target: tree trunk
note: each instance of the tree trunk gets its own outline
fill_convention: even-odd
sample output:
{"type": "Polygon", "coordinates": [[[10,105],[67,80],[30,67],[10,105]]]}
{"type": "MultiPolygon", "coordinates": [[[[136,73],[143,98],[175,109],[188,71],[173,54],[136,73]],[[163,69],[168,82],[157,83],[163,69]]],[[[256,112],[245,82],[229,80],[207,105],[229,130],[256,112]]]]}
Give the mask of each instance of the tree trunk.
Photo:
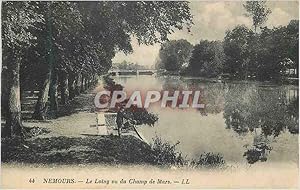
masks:
{"type": "Polygon", "coordinates": [[[54,65],[54,59],[52,43],[52,28],[51,11],[50,6],[51,6],[50,2],[48,3],[47,4],[47,9],[48,9],[45,16],[46,20],[46,30],[47,34],[46,47],[46,52],[48,52],[47,61],[48,70],[46,76],[45,81],[44,81],[40,90],[38,100],[36,104],[34,113],[32,117],[33,119],[44,120],[46,119],[47,110],[48,106],[48,99],[50,84],[52,77],[54,65]]]}
{"type": "Polygon", "coordinates": [[[50,98],[50,107],[51,115],[52,113],[55,118],[58,110],[58,98],[57,100],[58,94],[57,90],[58,84],[58,77],[56,69],[55,70],[54,68],[53,73],[51,76],[50,89],[49,88],[50,98]]]}
{"type": "Polygon", "coordinates": [[[48,99],[50,83],[51,72],[50,68],[47,73],[44,81],[41,88],[40,89],[38,97],[38,100],[35,107],[35,110],[32,117],[34,119],[41,120],[45,120],[46,118],[47,111],[48,107],[48,99]]]}
{"type": "Polygon", "coordinates": [[[75,82],[74,78],[75,78],[73,74],[69,74],[69,81],[68,85],[69,89],[69,100],[72,100],[75,96],[75,82]]]}
{"type": "Polygon", "coordinates": [[[95,75],[93,73],[91,80],[91,84],[94,85],[95,85],[95,75]]]}
{"type": "Polygon", "coordinates": [[[84,79],[84,89],[87,90],[88,88],[88,84],[86,76],[84,79]]]}
{"type": "Polygon", "coordinates": [[[8,66],[10,77],[10,84],[7,86],[9,87],[8,92],[8,109],[7,113],[6,122],[4,133],[4,135],[8,135],[10,137],[18,136],[22,136],[23,132],[23,128],[21,115],[21,111],[20,90],[20,81],[19,77],[20,67],[20,62],[18,59],[16,62],[8,64],[8,66]]]}
{"type": "Polygon", "coordinates": [[[81,86],[80,91],[83,92],[84,92],[84,78],[82,74],[81,75],[81,86]]]}
{"type": "Polygon", "coordinates": [[[90,85],[89,81],[89,77],[87,77],[86,80],[87,85],[87,89],[89,89],[90,85]]]}
{"type": "Polygon", "coordinates": [[[65,72],[61,72],[59,76],[60,83],[61,99],[61,104],[63,104],[63,105],[67,103],[69,97],[68,82],[68,74],[65,72]]]}
{"type": "Polygon", "coordinates": [[[91,86],[91,79],[89,75],[88,80],[88,88],[92,87],[91,86]]]}
{"type": "Polygon", "coordinates": [[[75,91],[75,95],[80,95],[81,81],[81,74],[79,73],[76,77],[76,82],[75,91]]]}
{"type": "Polygon", "coordinates": [[[94,76],[93,74],[93,78],[94,82],[93,80],[95,86],[96,84],[97,86],[98,80],[98,75],[96,73],[94,76]]]}
{"type": "Polygon", "coordinates": [[[8,111],[8,96],[9,82],[9,78],[8,73],[9,73],[6,63],[5,65],[5,61],[3,61],[2,64],[1,87],[1,117],[2,115],[5,119],[6,118],[6,114],[8,111]]]}

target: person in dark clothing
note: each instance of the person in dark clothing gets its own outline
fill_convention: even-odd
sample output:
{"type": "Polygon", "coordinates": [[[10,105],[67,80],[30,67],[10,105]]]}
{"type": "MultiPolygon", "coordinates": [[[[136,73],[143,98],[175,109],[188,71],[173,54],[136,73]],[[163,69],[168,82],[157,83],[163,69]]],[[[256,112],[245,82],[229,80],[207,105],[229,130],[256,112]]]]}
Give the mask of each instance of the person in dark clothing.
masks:
{"type": "Polygon", "coordinates": [[[119,138],[121,135],[121,129],[123,128],[124,120],[124,113],[125,109],[122,107],[118,110],[117,115],[116,121],[117,125],[119,138]]]}
{"type": "Polygon", "coordinates": [[[122,107],[118,110],[117,115],[116,122],[117,124],[118,130],[118,134],[119,138],[121,135],[121,131],[122,129],[126,129],[130,128],[134,131],[136,132],[137,136],[143,140],[144,140],[140,135],[134,125],[136,124],[136,121],[132,120],[125,112],[125,111],[124,107],[122,107]],[[127,120],[125,124],[124,122],[124,118],[125,119],[127,120]]]}

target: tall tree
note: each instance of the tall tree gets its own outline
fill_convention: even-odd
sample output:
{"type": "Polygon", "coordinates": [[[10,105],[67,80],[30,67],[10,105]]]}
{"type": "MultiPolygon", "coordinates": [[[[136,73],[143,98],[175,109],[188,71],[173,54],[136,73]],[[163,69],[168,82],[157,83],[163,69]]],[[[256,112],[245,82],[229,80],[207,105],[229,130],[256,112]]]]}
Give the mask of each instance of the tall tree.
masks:
{"type": "Polygon", "coordinates": [[[47,71],[44,78],[41,84],[39,96],[38,101],[35,107],[35,111],[33,115],[33,119],[45,119],[45,116],[48,109],[48,96],[50,92],[50,110],[55,114],[58,108],[57,96],[58,78],[58,69],[64,64],[61,60],[61,50],[65,50],[65,57],[68,52],[64,46],[69,46],[70,38],[74,37],[74,32],[80,31],[81,23],[80,15],[76,6],[76,3],[64,2],[41,2],[40,11],[43,11],[43,15],[45,19],[45,25],[43,28],[43,32],[47,35],[39,37],[45,38],[43,43],[42,39],[41,42],[44,44],[42,52],[46,52],[45,53],[47,71]],[[58,61],[61,61],[59,65],[58,61]]]}
{"type": "Polygon", "coordinates": [[[200,41],[200,43],[195,45],[191,58],[189,62],[189,66],[187,69],[188,74],[194,75],[194,76],[215,77],[222,72],[224,59],[225,55],[224,54],[223,45],[221,42],[217,41],[212,41],[202,40],[204,41],[200,41]]]}
{"type": "Polygon", "coordinates": [[[294,68],[296,68],[297,76],[299,75],[299,38],[299,20],[291,20],[287,26],[286,29],[287,29],[287,33],[289,44],[290,45],[287,51],[288,51],[288,57],[292,60],[294,64],[294,68]]]}
{"type": "Polygon", "coordinates": [[[159,55],[161,62],[164,66],[164,68],[168,71],[175,71],[179,72],[182,68],[184,65],[188,65],[189,58],[190,58],[193,47],[194,46],[187,41],[187,40],[182,39],[180,40],[173,40],[166,42],[162,44],[160,50],[159,55]]]}
{"type": "MultiPolygon", "coordinates": [[[[232,30],[231,31],[227,31],[224,40],[224,45],[225,61],[223,71],[225,73],[229,73],[233,77],[238,78],[242,78],[240,79],[247,77],[248,73],[247,72],[249,69],[250,65],[250,57],[251,43],[249,43],[254,37],[254,33],[249,29],[245,26],[241,25],[243,26],[238,26],[232,30]]],[[[252,64],[251,67],[253,66],[252,64]]]]}
{"type": "Polygon", "coordinates": [[[2,26],[3,62],[3,66],[7,68],[7,75],[8,79],[7,90],[7,108],[5,130],[4,134],[10,136],[21,136],[23,132],[23,128],[21,114],[20,89],[20,69],[24,50],[34,44],[36,37],[32,33],[39,28],[39,25],[43,23],[43,19],[42,15],[38,14],[36,10],[40,6],[39,2],[3,2],[2,7],[2,26]]]}
{"type": "Polygon", "coordinates": [[[298,62],[298,38],[299,40],[298,34],[298,30],[297,24],[293,26],[293,22],[290,22],[290,24],[286,26],[282,26],[271,29],[264,27],[259,37],[259,43],[255,49],[258,55],[257,60],[259,65],[258,72],[258,76],[260,80],[277,80],[277,81],[281,80],[284,76],[286,69],[296,69],[298,64],[294,64],[298,62]]]}
{"type": "Polygon", "coordinates": [[[268,16],[271,12],[271,11],[266,5],[266,1],[246,1],[243,5],[247,12],[245,15],[252,18],[252,20],[255,33],[256,32],[258,27],[262,25],[267,21],[268,17],[268,16]]]}

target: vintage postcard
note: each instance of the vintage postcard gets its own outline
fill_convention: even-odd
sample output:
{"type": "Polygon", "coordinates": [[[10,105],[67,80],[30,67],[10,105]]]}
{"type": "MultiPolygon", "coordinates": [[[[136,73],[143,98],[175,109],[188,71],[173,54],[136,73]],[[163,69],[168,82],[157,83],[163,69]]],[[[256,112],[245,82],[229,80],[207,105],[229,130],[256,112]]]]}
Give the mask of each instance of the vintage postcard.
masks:
{"type": "Polygon", "coordinates": [[[241,188],[280,189],[299,188],[299,1],[265,1],[256,1],[1,1],[1,36],[2,40],[1,91],[1,189],[234,189],[241,188]]]}

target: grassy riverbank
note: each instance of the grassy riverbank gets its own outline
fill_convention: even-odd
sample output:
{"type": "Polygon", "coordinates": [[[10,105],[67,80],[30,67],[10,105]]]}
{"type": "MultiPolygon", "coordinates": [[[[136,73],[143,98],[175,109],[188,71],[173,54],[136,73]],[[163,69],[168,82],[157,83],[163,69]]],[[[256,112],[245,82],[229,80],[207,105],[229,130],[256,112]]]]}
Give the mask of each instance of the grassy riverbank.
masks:
{"type": "Polygon", "coordinates": [[[66,137],[60,136],[62,137],[40,138],[24,140],[12,139],[3,139],[1,147],[2,158],[2,162],[13,162],[32,163],[49,164],[53,163],[62,164],[83,164],[88,163],[111,164],[147,164],[145,163],[153,164],[155,159],[150,146],[134,137],[126,136],[120,138],[116,136],[90,136],[79,138],[66,137]]]}
{"type": "Polygon", "coordinates": [[[89,135],[85,137],[63,137],[65,136],[46,138],[30,138],[26,140],[16,139],[10,139],[2,138],[1,147],[2,163],[43,164],[43,165],[54,164],[60,164],[64,165],[75,164],[84,164],[125,165],[153,165],[165,167],[172,167],[170,166],[196,168],[200,167],[211,168],[216,168],[220,169],[225,167],[225,160],[218,154],[209,153],[200,155],[199,160],[194,160],[190,161],[185,159],[181,152],[176,151],[176,144],[173,145],[158,138],[154,139],[154,143],[150,145],[132,136],[124,136],[120,137],[116,136],[91,136],[89,135]]]}

